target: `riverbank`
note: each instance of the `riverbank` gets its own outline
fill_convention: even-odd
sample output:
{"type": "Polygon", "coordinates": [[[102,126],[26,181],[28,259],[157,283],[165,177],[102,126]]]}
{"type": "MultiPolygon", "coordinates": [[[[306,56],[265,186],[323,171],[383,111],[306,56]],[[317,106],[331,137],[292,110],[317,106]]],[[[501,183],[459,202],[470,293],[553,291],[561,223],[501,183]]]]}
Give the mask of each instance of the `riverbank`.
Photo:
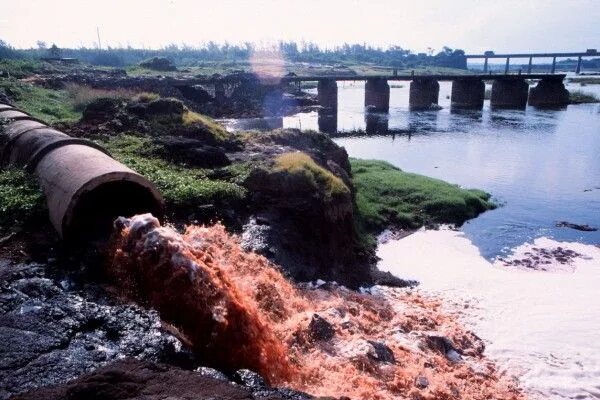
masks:
{"type": "Polygon", "coordinates": [[[379,268],[409,279],[418,279],[421,283],[417,292],[442,299],[446,310],[454,310],[458,318],[483,339],[486,345],[486,354],[499,365],[501,373],[513,378],[534,398],[555,399],[575,398],[594,399],[599,393],[597,383],[600,376],[600,354],[593,338],[599,327],[600,309],[594,301],[597,286],[600,282],[600,249],[596,246],[541,238],[513,249],[508,256],[491,261],[482,257],[478,249],[460,231],[441,229],[436,231],[421,230],[401,240],[392,240],[380,245],[377,253],[380,258],[379,268]]]}
{"type": "MultiPolygon", "coordinates": [[[[460,220],[467,219],[488,208],[488,194],[469,192],[452,185],[373,162],[349,160],[346,151],[324,134],[291,130],[230,133],[205,116],[194,113],[177,100],[146,93],[121,92],[114,96],[102,91],[85,105],[78,120],[57,122],[55,126],[74,136],[89,139],[106,148],[113,157],[150,178],[165,196],[165,217],[171,227],[157,228],[155,239],[164,244],[165,255],[179,247],[182,256],[159,258],[162,273],[176,273],[177,279],[159,279],[158,287],[171,290],[173,298],[183,295],[182,302],[161,301],[147,289],[137,290],[124,284],[143,277],[134,275],[127,279],[111,279],[116,271],[106,270],[107,250],[69,248],[58,243],[45,218],[35,184],[25,176],[9,170],[0,181],[0,194],[12,203],[2,211],[2,231],[7,239],[0,244],[7,284],[2,287],[3,296],[11,299],[0,315],[5,355],[15,362],[0,377],[7,389],[2,398],[42,385],[60,384],[121,358],[137,357],[150,362],[167,362],[167,370],[178,366],[188,370],[209,364],[227,373],[226,381],[237,379],[238,368],[255,368],[273,385],[289,387],[316,395],[347,396],[376,393],[378,398],[460,396],[519,400],[523,396],[511,382],[503,379],[485,358],[479,339],[439,310],[439,303],[405,289],[373,286],[374,282],[406,287],[415,283],[376,273],[374,234],[389,224],[402,227],[403,220],[381,210],[398,205],[397,212],[412,212],[411,229],[426,223],[458,222],[455,202],[445,202],[447,194],[465,201],[460,220]],[[244,337],[248,346],[231,346],[241,338],[234,332],[218,341],[197,326],[202,317],[216,327],[229,317],[230,327],[247,324],[256,336],[244,337]],[[206,308],[198,306],[206,292],[197,290],[197,279],[216,274],[212,286],[233,310],[221,316],[222,304],[206,298],[206,308]],[[381,196],[389,187],[399,191],[405,186],[422,189],[416,197],[403,199],[404,207],[381,196]],[[259,361],[262,356],[269,360],[284,353],[293,367],[287,375],[272,374],[274,365],[259,361]],[[368,221],[365,203],[382,213],[377,224],[361,231],[358,221],[368,221]],[[18,356],[19,349],[32,347],[21,333],[27,327],[36,335],[41,346],[31,348],[26,359],[18,356]],[[205,357],[212,345],[230,352],[232,358],[205,357]],[[257,363],[248,364],[249,357],[233,358],[235,351],[264,350],[253,354],[257,363]],[[117,311],[136,321],[135,327],[106,316],[117,311]],[[158,342],[146,347],[144,334],[151,326],[158,342]],[[156,309],[159,316],[139,307],[121,309],[132,302],[156,309]],[[266,355],[272,348],[263,344],[274,343],[286,351],[266,355]],[[55,315],[52,332],[47,331],[46,315],[55,315]],[[378,173],[371,168],[381,169],[382,184],[373,184],[378,173]],[[191,308],[183,316],[174,305],[191,308]],[[274,330],[265,343],[266,326],[274,330]],[[361,293],[347,288],[371,287],[361,293]],[[369,202],[356,202],[362,192],[369,202]],[[187,276],[193,284],[181,287],[187,276]],[[198,274],[194,265],[209,275],[198,274]],[[37,379],[51,369],[45,380],[37,379]],[[437,206],[427,208],[428,199],[437,206]]],[[[124,274],[135,274],[142,258],[160,249],[137,255],[131,247],[123,246],[120,251],[108,254],[124,274]]],[[[306,398],[285,389],[271,392],[273,398],[306,398]]],[[[256,375],[244,386],[249,387],[262,378],[256,375]]],[[[52,88],[41,93],[52,98],[52,88]]],[[[150,268],[157,258],[146,259],[150,268]]]]}

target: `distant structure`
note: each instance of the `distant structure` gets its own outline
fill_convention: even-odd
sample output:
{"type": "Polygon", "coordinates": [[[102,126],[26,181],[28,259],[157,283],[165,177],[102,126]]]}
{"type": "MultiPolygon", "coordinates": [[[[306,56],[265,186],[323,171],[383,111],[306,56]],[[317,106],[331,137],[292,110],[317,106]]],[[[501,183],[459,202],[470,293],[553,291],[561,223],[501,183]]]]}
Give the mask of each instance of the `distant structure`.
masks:
{"type": "Polygon", "coordinates": [[[596,49],[588,49],[584,52],[545,53],[526,53],[496,54],[492,51],[486,51],[483,55],[475,54],[468,54],[464,56],[467,59],[484,59],[484,73],[488,73],[488,60],[492,58],[506,58],[505,73],[508,73],[511,58],[529,58],[527,73],[531,73],[534,58],[553,58],[552,62],[551,73],[555,73],[556,67],[556,60],[558,57],[567,58],[577,57],[578,61],[575,71],[578,75],[581,71],[582,58],[587,57],[598,57],[600,54],[596,49]]]}

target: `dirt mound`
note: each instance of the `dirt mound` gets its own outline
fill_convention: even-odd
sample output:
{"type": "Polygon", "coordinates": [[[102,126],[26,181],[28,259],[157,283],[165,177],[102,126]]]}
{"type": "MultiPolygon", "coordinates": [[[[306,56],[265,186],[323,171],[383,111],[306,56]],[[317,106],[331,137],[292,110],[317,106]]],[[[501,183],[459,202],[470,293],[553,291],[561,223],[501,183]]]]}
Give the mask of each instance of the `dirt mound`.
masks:
{"type": "Polygon", "coordinates": [[[167,58],[163,57],[154,57],[144,61],[139,64],[141,67],[153,70],[160,71],[173,71],[177,70],[176,66],[174,65],[172,61],[167,58]]]}

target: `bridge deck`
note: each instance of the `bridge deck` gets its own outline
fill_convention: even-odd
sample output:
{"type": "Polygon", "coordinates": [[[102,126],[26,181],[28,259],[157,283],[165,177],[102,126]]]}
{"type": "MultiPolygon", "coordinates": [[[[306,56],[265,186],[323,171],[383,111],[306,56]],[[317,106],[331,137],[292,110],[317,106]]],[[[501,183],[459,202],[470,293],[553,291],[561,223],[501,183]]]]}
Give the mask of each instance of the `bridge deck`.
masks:
{"type": "Polygon", "coordinates": [[[349,76],[345,75],[337,76],[286,76],[281,78],[281,81],[286,82],[313,81],[323,80],[350,81],[359,81],[373,79],[384,79],[390,81],[410,81],[418,79],[430,79],[440,81],[469,80],[524,79],[530,79],[534,80],[545,79],[554,79],[561,80],[565,78],[567,74],[538,74],[467,74],[463,75],[455,74],[433,75],[363,75],[349,76]]]}
{"type": "Polygon", "coordinates": [[[472,59],[477,58],[477,59],[492,58],[530,58],[528,57],[537,58],[548,58],[559,57],[563,58],[576,57],[599,57],[600,53],[593,51],[588,52],[574,52],[552,53],[515,53],[493,54],[468,54],[463,57],[472,59]]]}

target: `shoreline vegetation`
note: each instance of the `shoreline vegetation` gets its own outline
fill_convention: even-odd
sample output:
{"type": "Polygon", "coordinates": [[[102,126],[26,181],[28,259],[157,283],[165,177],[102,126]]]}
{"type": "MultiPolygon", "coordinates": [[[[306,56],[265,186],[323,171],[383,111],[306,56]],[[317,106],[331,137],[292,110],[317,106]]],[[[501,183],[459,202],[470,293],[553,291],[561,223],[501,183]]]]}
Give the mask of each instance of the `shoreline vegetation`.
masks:
{"type": "Polygon", "coordinates": [[[475,189],[464,189],[441,180],[421,175],[405,172],[385,161],[356,159],[350,158],[353,175],[353,183],[356,188],[357,224],[363,232],[379,233],[386,229],[415,230],[423,226],[431,227],[441,224],[461,225],[469,219],[475,218],[481,213],[498,207],[490,200],[491,194],[475,189]]]}
{"type": "Polygon", "coordinates": [[[600,103],[600,99],[594,94],[584,92],[580,90],[573,90],[569,92],[569,104],[579,104],[596,103],[600,103]]]}

